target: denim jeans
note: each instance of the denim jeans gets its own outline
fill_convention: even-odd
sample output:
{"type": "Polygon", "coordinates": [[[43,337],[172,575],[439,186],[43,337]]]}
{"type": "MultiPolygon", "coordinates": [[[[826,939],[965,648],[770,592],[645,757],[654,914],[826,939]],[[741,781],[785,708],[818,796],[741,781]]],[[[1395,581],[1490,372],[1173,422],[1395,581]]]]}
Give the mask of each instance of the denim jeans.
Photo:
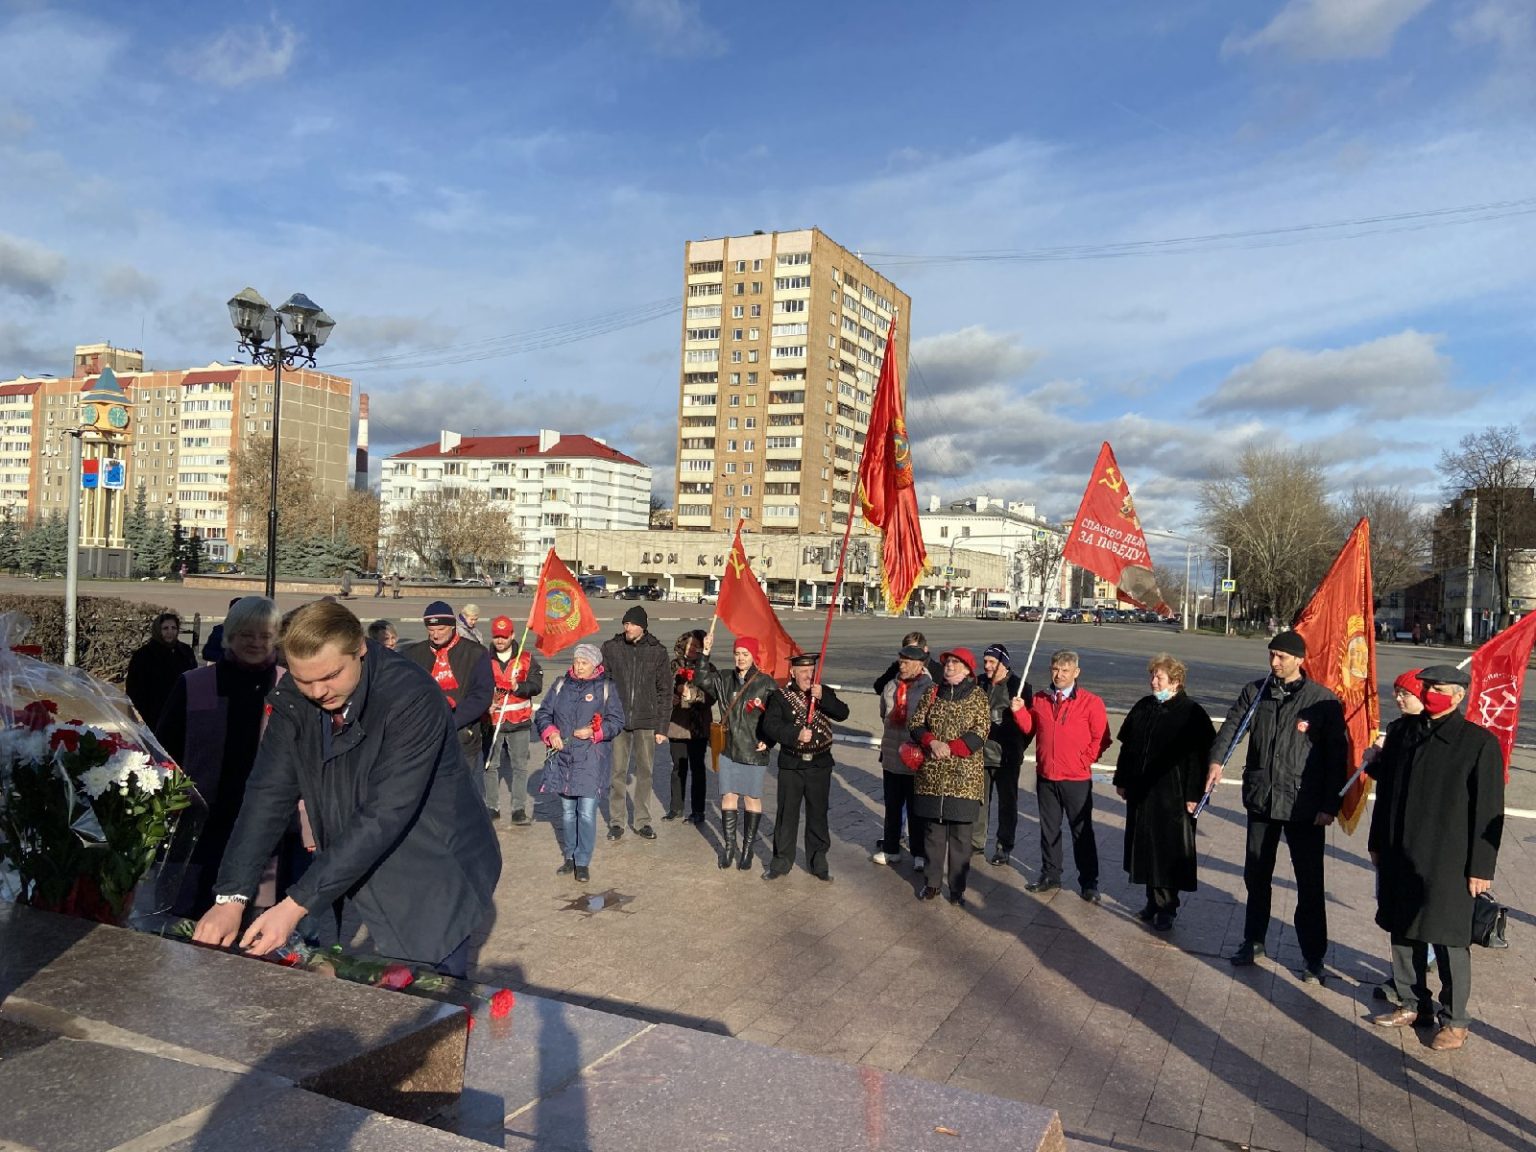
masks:
{"type": "Polygon", "coordinates": [[[598,799],[594,797],[578,797],[561,794],[563,825],[563,849],[566,856],[574,859],[574,864],[585,867],[590,865],[595,846],[598,799]]]}
{"type": "Polygon", "coordinates": [[[511,810],[531,813],[532,806],[528,782],[529,774],[528,767],[530,743],[530,733],[527,727],[512,729],[503,726],[490,751],[490,765],[484,774],[485,796],[487,808],[498,810],[500,782],[505,781],[509,790],[511,810]]]}

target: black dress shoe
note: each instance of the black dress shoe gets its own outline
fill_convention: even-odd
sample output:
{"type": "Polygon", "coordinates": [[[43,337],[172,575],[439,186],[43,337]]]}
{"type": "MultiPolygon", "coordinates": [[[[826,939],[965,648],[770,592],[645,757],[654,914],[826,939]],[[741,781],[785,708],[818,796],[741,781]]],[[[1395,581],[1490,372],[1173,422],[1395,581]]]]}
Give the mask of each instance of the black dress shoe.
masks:
{"type": "Polygon", "coordinates": [[[1010,852],[998,848],[989,859],[989,864],[993,866],[1004,866],[1008,864],[1010,859],[1010,852]]]}
{"type": "Polygon", "coordinates": [[[662,819],[665,821],[674,821],[679,818],[679,813],[675,810],[668,810],[664,815],[662,819]]]}
{"type": "Polygon", "coordinates": [[[1150,902],[1136,913],[1137,919],[1145,923],[1152,923],[1157,915],[1158,911],[1157,907],[1150,902]]]}
{"type": "Polygon", "coordinates": [[[587,883],[590,878],[589,870],[587,866],[581,866],[579,865],[574,868],[575,880],[579,883],[587,883]]]}
{"type": "Polygon", "coordinates": [[[487,811],[489,818],[493,823],[500,822],[501,814],[498,808],[488,808],[487,811]]]}
{"type": "Polygon", "coordinates": [[[941,890],[937,887],[926,886],[917,893],[917,898],[921,901],[930,901],[937,898],[940,894],[941,890]]]}
{"type": "Polygon", "coordinates": [[[835,878],[829,873],[814,873],[815,878],[821,881],[831,883],[835,878]]]}
{"type": "Polygon", "coordinates": [[[1229,957],[1229,962],[1234,966],[1241,967],[1254,965],[1258,959],[1266,956],[1264,945],[1260,942],[1247,941],[1243,943],[1233,955],[1229,957]]]}
{"type": "Polygon", "coordinates": [[[951,905],[962,908],[966,906],[964,895],[951,895],[946,898],[951,905]]]}
{"type": "Polygon", "coordinates": [[[611,825],[607,834],[608,841],[618,841],[623,835],[625,831],[623,824],[616,823],[611,825]]]}
{"type": "Polygon", "coordinates": [[[557,875],[570,875],[574,870],[575,867],[573,858],[566,858],[558,870],[557,868],[557,875]]]}
{"type": "Polygon", "coordinates": [[[650,824],[646,824],[637,830],[637,835],[646,840],[653,840],[657,839],[657,834],[650,824]]]}
{"type": "Polygon", "coordinates": [[[532,822],[524,809],[515,809],[511,815],[511,822],[515,825],[527,825],[532,822]]]}
{"type": "Polygon", "coordinates": [[[687,818],[687,822],[697,825],[702,825],[705,820],[705,814],[702,812],[691,813],[687,818]]]}
{"type": "Polygon", "coordinates": [[[1172,929],[1174,921],[1173,915],[1168,912],[1160,910],[1156,912],[1151,921],[1154,930],[1161,932],[1166,932],[1172,929]]]}
{"type": "Polygon", "coordinates": [[[1025,891],[1032,893],[1047,893],[1062,888],[1059,880],[1043,878],[1026,884],[1025,891]]]}
{"type": "Polygon", "coordinates": [[[1301,982],[1320,985],[1324,983],[1326,976],[1324,964],[1320,961],[1305,964],[1300,976],[1301,982]]]}
{"type": "Polygon", "coordinates": [[[775,871],[771,866],[764,868],[761,874],[761,878],[766,881],[772,881],[781,878],[785,873],[775,871]]]}
{"type": "Polygon", "coordinates": [[[1083,901],[1095,904],[1101,903],[1101,896],[1100,892],[1096,886],[1084,886],[1080,892],[1080,897],[1083,901]]]}

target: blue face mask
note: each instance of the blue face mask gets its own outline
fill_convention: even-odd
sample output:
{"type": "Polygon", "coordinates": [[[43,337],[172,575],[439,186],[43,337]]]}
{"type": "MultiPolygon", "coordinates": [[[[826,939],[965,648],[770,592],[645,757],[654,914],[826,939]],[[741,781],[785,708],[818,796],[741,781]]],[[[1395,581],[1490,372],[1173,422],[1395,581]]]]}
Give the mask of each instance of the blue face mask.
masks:
{"type": "Polygon", "coordinates": [[[1174,696],[1176,690],[1170,689],[1157,690],[1153,694],[1154,698],[1159,702],[1166,702],[1174,696]]]}

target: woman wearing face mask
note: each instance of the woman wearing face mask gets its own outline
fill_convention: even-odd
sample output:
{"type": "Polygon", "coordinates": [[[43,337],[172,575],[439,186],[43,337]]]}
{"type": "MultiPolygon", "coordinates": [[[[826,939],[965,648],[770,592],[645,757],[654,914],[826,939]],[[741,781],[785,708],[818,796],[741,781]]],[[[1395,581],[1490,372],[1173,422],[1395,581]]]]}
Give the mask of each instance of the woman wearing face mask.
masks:
{"type": "Polygon", "coordinates": [[[1127,715],[1117,736],[1121,744],[1113,785],[1127,806],[1123,861],[1131,882],[1146,885],[1147,903],[1137,916],[1159,931],[1171,930],[1180,904],[1179,893],[1197,889],[1194,813],[1202,794],[1215,731],[1208,713],[1185,693],[1186,665],[1169,654],[1160,653],[1148,663],[1150,694],[1138,701],[1127,715]]]}

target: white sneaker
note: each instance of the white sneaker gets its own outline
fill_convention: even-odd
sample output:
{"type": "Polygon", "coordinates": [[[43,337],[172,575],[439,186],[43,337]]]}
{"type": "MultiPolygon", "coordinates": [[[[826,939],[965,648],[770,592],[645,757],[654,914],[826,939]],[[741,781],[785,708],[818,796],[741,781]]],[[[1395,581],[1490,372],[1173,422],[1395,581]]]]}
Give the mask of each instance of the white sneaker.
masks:
{"type": "Polygon", "coordinates": [[[871,862],[882,865],[893,865],[898,863],[902,858],[902,853],[899,851],[894,852],[876,851],[870,857],[871,862]]]}
{"type": "Polygon", "coordinates": [[[926,868],[926,859],[921,856],[914,856],[913,861],[914,870],[920,873],[925,872],[926,868]]]}

